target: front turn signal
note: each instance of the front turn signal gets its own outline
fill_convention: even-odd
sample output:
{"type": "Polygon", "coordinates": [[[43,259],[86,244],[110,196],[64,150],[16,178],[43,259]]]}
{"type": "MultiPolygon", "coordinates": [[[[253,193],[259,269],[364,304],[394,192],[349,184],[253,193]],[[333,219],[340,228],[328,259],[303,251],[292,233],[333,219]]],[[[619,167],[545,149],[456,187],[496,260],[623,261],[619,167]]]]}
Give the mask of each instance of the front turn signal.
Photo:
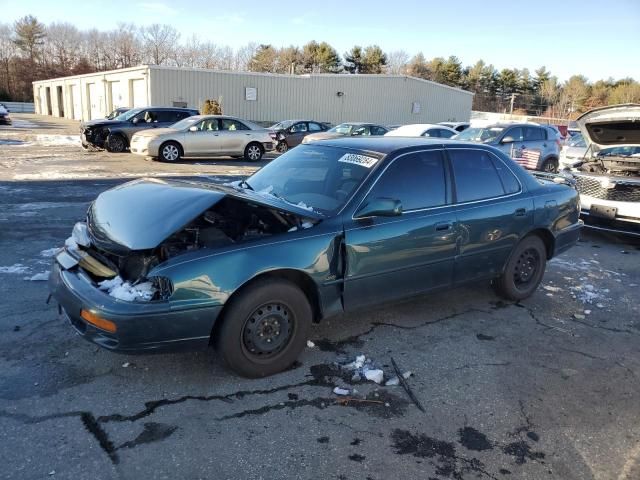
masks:
{"type": "Polygon", "coordinates": [[[98,328],[106,331],[112,333],[116,333],[117,328],[116,324],[108,320],[104,319],[93,313],[87,310],[82,309],[81,312],[81,317],[88,323],[98,328]]]}

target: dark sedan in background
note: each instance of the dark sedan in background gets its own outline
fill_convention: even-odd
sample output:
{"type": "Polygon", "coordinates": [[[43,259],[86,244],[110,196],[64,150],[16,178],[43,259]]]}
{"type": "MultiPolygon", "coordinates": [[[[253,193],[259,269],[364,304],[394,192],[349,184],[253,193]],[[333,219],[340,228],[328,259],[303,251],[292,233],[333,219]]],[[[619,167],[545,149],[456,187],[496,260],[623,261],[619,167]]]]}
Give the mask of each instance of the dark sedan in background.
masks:
{"type": "Polygon", "coordinates": [[[310,120],[285,120],[273,125],[269,129],[276,145],[276,150],[281,153],[285,152],[289,149],[299,145],[307,135],[320,132],[325,132],[331,127],[326,123],[310,120]]]}
{"type": "Polygon", "coordinates": [[[359,308],[459,285],[471,281],[492,281],[501,296],[516,301],[532,295],[542,279],[547,260],[576,244],[581,226],[577,191],[560,179],[538,180],[497,149],[487,146],[440,139],[363,137],[328,140],[295,148],[265,166],[247,180],[224,185],[147,178],[127,183],[99,195],[89,208],[86,222],[77,223],[63,250],[56,255],[49,282],[51,292],[79,334],[107,349],[126,352],[205,348],[213,343],[224,362],[236,373],[254,378],[269,375],[290,367],[304,348],[312,322],[359,308]]]}

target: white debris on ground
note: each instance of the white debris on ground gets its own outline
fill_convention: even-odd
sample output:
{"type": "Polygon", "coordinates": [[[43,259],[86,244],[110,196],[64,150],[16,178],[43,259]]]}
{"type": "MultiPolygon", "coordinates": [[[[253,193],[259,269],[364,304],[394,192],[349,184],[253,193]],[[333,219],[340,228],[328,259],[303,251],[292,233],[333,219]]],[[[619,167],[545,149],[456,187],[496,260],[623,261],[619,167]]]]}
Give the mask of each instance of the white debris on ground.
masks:
{"type": "Polygon", "coordinates": [[[307,340],[307,347],[309,348],[313,348],[315,347],[315,343],[309,340],[307,340]]]}
{"type": "Polygon", "coordinates": [[[606,299],[604,295],[611,291],[608,289],[597,289],[591,284],[585,284],[569,287],[572,292],[572,296],[583,303],[591,304],[595,301],[606,299]]]}
{"type": "MultiPolygon", "coordinates": [[[[364,379],[379,384],[383,384],[385,377],[384,371],[380,368],[370,359],[363,355],[357,355],[354,360],[348,363],[342,363],[338,364],[342,369],[352,373],[351,382],[358,382],[364,379]]],[[[385,386],[391,386],[398,385],[400,382],[396,375],[388,378],[386,383],[384,383],[385,386]]],[[[412,375],[412,372],[408,371],[402,374],[403,378],[406,379],[412,375]]]]}
{"type": "Polygon", "coordinates": [[[70,249],[75,250],[79,249],[78,248],[78,245],[74,239],[72,238],[74,237],[68,237],[65,241],[65,246],[70,249]]]}
{"type": "Polygon", "coordinates": [[[120,276],[118,276],[110,280],[105,280],[98,283],[98,288],[103,291],[107,291],[109,295],[117,299],[127,301],[134,301],[138,300],[147,301],[151,300],[156,291],[151,282],[146,282],[134,285],[129,282],[125,282],[120,276]]]}
{"type": "Polygon", "coordinates": [[[548,291],[553,292],[558,292],[562,291],[562,288],[558,287],[551,286],[547,285],[546,284],[543,288],[548,291]]]}
{"type": "Polygon", "coordinates": [[[0,273],[13,274],[21,274],[28,273],[30,268],[22,264],[18,263],[10,266],[0,266],[0,273]]]}
{"type": "Polygon", "coordinates": [[[333,393],[337,395],[344,396],[348,395],[350,394],[350,390],[339,387],[335,387],[333,390],[333,393]]]}
{"type": "Polygon", "coordinates": [[[399,385],[400,382],[398,377],[396,376],[395,376],[385,382],[385,386],[395,386],[399,385]]]}
{"type": "Polygon", "coordinates": [[[378,369],[369,369],[364,372],[364,375],[367,380],[372,381],[378,384],[382,383],[384,379],[384,373],[382,370],[378,369]]]}
{"type": "Polygon", "coordinates": [[[25,280],[34,281],[47,281],[49,277],[49,271],[45,271],[45,272],[38,273],[30,277],[25,277],[25,280]]]}

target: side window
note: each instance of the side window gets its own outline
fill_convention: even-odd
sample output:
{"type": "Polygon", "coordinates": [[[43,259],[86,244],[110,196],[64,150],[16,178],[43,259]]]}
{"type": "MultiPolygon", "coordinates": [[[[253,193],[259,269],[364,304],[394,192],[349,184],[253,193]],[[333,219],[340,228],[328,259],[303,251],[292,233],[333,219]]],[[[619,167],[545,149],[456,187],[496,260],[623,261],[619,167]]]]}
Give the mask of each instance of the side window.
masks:
{"type": "Polygon", "coordinates": [[[381,127],[376,126],[372,126],[371,128],[370,126],[371,133],[372,135],[377,136],[381,136],[388,132],[387,131],[387,130],[381,127]]]}
{"type": "Polygon", "coordinates": [[[524,141],[538,141],[545,140],[545,133],[542,128],[534,127],[525,127],[524,136],[524,141]]]}
{"type": "Polygon", "coordinates": [[[307,127],[306,123],[297,123],[291,127],[291,133],[298,133],[307,132],[307,127]]]}
{"type": "Polygon", "coordinates": [[[486,199],[505,195],[505,191],[503,187],[500,177],[490,157],[489,153],[478,150],[469,150],[453,149],[448,151],[451,159],[455,181],[456,189],[456,198],[458,203],[486,199]]]}
{"type": "Polygon", "coordinates": [[[439,137],[439,129],[433,129],[433,128],[426,131],[421,135],[424,137],[431,137],[431,138],[435,137],[439,137]]]}
{"type": "Polygon", "coordinates": [[[197,126],[198,131],[218,131],[219,129],[219,123],[217,118],[209,118],[211,119],[206,119],[200,122],[197,126]]]}
{"type": "Polygon", "coordinates": [[[507,194],[511,194],[516,193],[520,191],[520,186],[519,182],[513,173],[509,169],[502,160],[492,155],[492,160],[501,180],[504,189],[507,194]]]}
{"type": "Polygon", "coordinates": [[[318,124],[313,122],[308,122],[309,132],[317,132],[322,131],[322,127],[318,124]]]}
{"type": "Polygon", "coordinates": [[[352,132],[352,136],[367,136],[371,135],[370,128],[369,126],[361,126],[357,128],[352,132]]]}
{"type": "Polygon", "coordinates": [[[456,133],[451,131],[442,129],[438,129],[439,135],[442,138],[451,138],[456,133]]]}
{"type": "Polygon", "coordinates": [[[378,180],[369,194],[368,198],[391,198],[400,200],[404,211],[424,208],[441,206],[446,204],[446,179],[443,159],[440,151],[431,151],[409,154],[396,159],[387,169],[378,180]]]}
{"type": "Polygon", "coordinates": [[[176,117],[177,121],[181,120],[190,116],[190,113],[186,111],[178,111],[174,113],[176,113],[176,117]]]}
{"type": "Polygon", "coordinates": [[[235,131],[240,130],[250,130],[247,126],[240,122],[233,119],[221,119],[221,130],[235,131]]]}
{"type": "Polygon", "coordinates": [[[154,122],[170,123],[174,123],[177,121],[175,111],[167,110],[159,110],[151,113],[155,114],[154,122]]]}
{"type": "Polygon", "coordinates": [[[523,141],[523,132],[521,127],[517,127],[509,129],[506,133],[504,137],[510,136],[513,138],[515,142],[518,142],[523,141]]]}

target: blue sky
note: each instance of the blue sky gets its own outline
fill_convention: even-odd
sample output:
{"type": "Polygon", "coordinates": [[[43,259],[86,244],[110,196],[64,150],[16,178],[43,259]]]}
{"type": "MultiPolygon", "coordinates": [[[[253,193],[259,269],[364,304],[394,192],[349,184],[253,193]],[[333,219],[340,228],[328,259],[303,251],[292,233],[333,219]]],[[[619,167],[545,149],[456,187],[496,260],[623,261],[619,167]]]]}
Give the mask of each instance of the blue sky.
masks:
{"type": "Polygon", "coordinates": [[[403,49],[412,55],[420,51],[427,57],[457,55],[466,66],[481,58],[499,68],[528,68],[532,71],[542,65],[563,80],[575,73],[582,73],[590,79],[633,77],[640,81],[640,0],[567,0],[561,1],[533,0],[529,2],[493,0],[468,1],[394,0],[343,1],[327,0],[230,1],[202,0],[186,2],[154,0],[69,1],[0,0],[0,22],[11,22],[25,14],[35,14],[41,22],[67,21],[81,28],[111,29],[123,21],[139,24],[169,23],[179,30],[183,38],[196,34],[201,38],[236,48],[251,41],[279,46],[301,45],[310,40],[327,41],[342,54],[353,45],[379,44],[386,51],[403,49]]]}

